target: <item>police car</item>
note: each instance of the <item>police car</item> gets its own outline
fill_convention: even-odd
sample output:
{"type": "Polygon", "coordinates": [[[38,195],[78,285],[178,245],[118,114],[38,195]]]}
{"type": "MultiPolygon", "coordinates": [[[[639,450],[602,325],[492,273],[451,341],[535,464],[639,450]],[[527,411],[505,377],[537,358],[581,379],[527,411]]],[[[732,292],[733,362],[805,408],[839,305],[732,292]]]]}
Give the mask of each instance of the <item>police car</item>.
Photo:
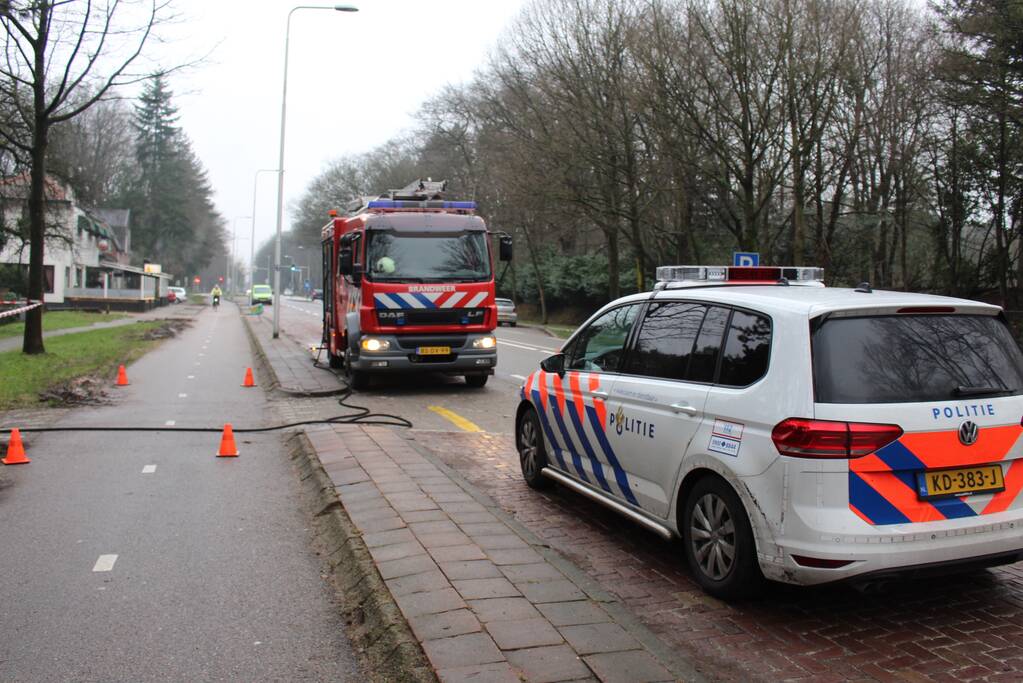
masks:
{"type": "Polygon", "coordinates": [[[803,586],[847,579],[867,582],[915,572],[992,566],[1023,560],[1023,358],[998,307],[973,301],[922,294],[824,287],[818,268],[668,266],[658,269],[655,290],[613,301],[595,314],[523,384],[515,431],[524,479],[535,489],[557,482],[603,503],[667,539],[680,537],[692,574],[706,591],[726,599],[755,593],[764,578],[803,586]]]}

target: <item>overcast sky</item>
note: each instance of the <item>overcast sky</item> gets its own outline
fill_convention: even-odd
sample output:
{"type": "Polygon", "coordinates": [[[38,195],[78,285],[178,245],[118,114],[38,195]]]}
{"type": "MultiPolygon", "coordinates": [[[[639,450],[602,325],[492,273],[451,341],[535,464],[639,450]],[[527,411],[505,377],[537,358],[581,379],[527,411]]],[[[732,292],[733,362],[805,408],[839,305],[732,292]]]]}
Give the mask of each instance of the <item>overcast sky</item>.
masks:
{"type": "MultiPolygon", "coordinates": [[[[285,202],[294,201],[328,161],[342,155],[367,151],[410,127],[418,106],[445,84],[468,80],[524,5],[524,0],[356,0],[357,14],[327,10],[298,10],[293,16],[291,27],[285,167],[285,202]]],[[[177,39],[159,51],[179,58],[212,52],[206,65],[171,78],[181,125],[208,171],[219,210],[231,227],[238,224],[238,253],[247,261],[251,224],[247,218],[252,212],[255,170],[276,168],[278,153],[285,27],[288,10],[300,3],[289,0],[175,0],[175,5],[187,20],[176,29],[177,39]]],[[[259,175],[255,223],[257,244],[270,237],[275,229],[276,181],[272,172],[259,175]]]]}

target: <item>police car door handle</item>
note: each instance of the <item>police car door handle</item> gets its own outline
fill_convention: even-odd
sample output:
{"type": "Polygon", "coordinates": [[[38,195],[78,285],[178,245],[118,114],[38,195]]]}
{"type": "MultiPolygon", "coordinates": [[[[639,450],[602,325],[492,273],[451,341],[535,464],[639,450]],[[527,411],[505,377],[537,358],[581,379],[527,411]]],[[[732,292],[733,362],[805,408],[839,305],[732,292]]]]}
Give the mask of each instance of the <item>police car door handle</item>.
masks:
{"type": "Polygon", "coordinates": [[[609,394],[606,391],[596,390],[591,392],[594,397],[602,400],[606,400],[609,398],[609,394]]]}
{"type": "Polygon", "coordinates": [[[675,412],[679,413],[683,413],[690,416],[695,416],[698,412],[697,408],[685,403],[675,403],[670,406],[675,412]]]}

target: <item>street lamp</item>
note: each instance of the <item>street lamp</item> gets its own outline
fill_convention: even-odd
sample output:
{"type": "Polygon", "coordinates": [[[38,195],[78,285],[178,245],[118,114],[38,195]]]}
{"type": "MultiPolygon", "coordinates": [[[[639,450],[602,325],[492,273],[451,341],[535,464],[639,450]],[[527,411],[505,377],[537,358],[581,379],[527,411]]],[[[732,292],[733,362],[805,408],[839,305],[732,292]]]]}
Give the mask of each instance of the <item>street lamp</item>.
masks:
{"type": "Polygon", "coordinates": [[[343,12],[357,12],[359,8],[344,3],[331,6],[296,6],[289,11],[286,24],[281,114],[281,125],[279,151],[277,208],[276,229],[274,253],[275,266],[274,270],[273,307],[273,338],[279,338],[280,294],[280,269],[283,209],[284,163],[287,83],[290,30],[291,17],[299,9],[314,9],[333,10],[343,12]]]}
{"type": "Polygon", "coordinates": [[[229,281],[229,291],[233,293],[237,291],[235,280],[236,276],[235,269],[236,254],[237,232],[236,226],[238,220],[253,218],[250,216],[236,216],[232,222],[232,245],[230,262],[228,267],[229,281]]]}
{"type": "Polygon", "coordinates": [[[277,172],[277,169],[260,169],[255,172],[254,177],[253,200],[252,217],[251,236],[250,243],[249,284],[250,288],[254,285],[255,261],[254,262],[255,246],[255,223],[256,209],[258,178],[261,173],[270,172],[277,172]]]}

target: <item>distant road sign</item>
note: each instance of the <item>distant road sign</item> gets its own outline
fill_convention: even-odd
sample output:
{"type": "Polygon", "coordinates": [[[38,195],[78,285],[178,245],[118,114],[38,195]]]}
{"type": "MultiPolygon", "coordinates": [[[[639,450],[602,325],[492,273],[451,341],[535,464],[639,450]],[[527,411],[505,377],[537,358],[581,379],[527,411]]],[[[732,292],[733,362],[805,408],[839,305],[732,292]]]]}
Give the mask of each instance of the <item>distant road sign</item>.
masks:
{"type": "Polygon", "coordinates": [[[733,266],[759,266],[759,253],[753,252],[733,252],[733,266]]]}

